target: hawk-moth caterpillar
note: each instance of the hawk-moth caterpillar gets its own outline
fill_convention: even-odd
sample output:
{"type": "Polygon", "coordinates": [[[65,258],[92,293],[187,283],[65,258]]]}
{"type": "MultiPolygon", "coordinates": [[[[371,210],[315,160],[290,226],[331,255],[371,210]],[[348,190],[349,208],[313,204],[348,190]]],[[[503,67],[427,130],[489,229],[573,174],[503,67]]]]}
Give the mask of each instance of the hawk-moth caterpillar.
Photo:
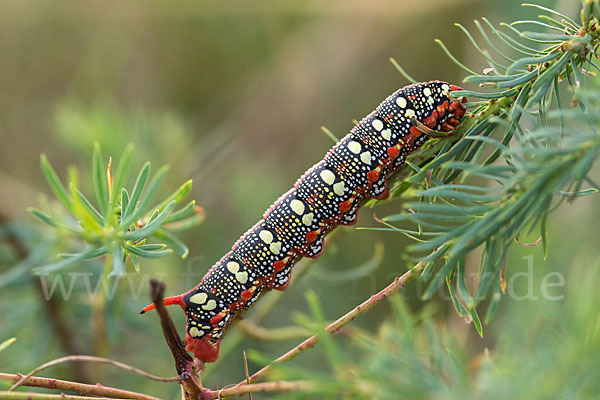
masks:
{"type": "MultiPolygon", "coordinates": [[[[165,305],[179,304],[187,314],[186,336],[187,350],[193,352],[195,357],[206,362],[213,362],[218,358],[219,346],[224,331],[239,315],[250,307],[266,289],[284,290],[290,282],[292,265],[302,257],[317,257],[322,253],[325,235],[338,225],[352,225],[356,223],[360,200],[371,198],[381,199],[389,196],[386,177],[405,163],[406,157],[417,148],[435,131],[439,133],[452,131],[459,123],[466,110],[465,99],[452,99],[449,93],[460,88],[441,81],[432,81],[427,83],[418,83],[399,89],[383,101],[374,111],[364,118],[317,163],[298,179],[294,186],[271,206],[259,221],[242,236],[233,246],[205,275],[197,286],[182,295],[169,297],[164,300],[165,305]]],[[[144,308],[143,313],[155,307],[151,305],[144,308]]]]}

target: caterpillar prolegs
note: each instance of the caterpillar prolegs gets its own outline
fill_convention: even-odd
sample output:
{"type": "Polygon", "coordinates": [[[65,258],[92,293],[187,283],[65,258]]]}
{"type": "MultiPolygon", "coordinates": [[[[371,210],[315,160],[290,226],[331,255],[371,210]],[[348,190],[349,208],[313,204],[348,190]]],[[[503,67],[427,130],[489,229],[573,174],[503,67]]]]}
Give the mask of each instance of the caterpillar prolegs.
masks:
{"type": "MultiPolygon", "coordinates": [[[[289,191],[280,197],[266,212],[206,274],[197,286],[182,295],[165,298],[165,305],[179,304],[187,314],[187,350],[193,352],[195,357],[206,362],[214,362],[218,357],[220,341],[225,330],[239,315],[250,307],[266,289],[284,290],[290,281],[292,267],[301,257],[317,257],[322,253],[325,235],[338,225],[351,225],[357,222],[357,211],[361,200],[371,198],[381,199],[388,196],[387,181],[389,174],[404,164],[407,156],[435,132],[450,132],[458,125],[466,110],[463,101],[450,98],[450,92],[461,88],[438,80],[426,83],[418,83],[400,89],[384,100],[374,111],[364,118],[319,161],[300,178],[289,191]]],[[[150,304],[142,313],[155,307],[150,304]]]]}

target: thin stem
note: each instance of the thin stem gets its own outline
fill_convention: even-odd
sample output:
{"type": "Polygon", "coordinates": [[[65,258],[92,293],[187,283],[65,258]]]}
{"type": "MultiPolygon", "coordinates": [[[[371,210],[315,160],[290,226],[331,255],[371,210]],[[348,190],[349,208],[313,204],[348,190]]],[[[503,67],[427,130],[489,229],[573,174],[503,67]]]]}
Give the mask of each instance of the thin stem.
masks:
{"type": "MultiPolygon", "coordinates": [[[[159,400],[155,397],[139,393],[110,387],[106,387],[98,384],[94,385],[86,384],[75,382],[42,377],[30,377],[23,382],[22,385],[50,389],[62,390],[79,393],[80,395],[97,396],[103,396],[127,399],[150,400],[159,400]]],[[[0,373],[0,380],[6,380],[16,382],[23,377],[19,374],[12,374],[0,373]]],[[[0,397],[5,398],[1,394],[0,397]]]]}
{"type": "MultiPolygon", "coordinates": [[[[246,380],[246,384],[250,386],[249,373],[247,358],[246,351],[243,352],[244,368],[246,380]]],[[[250,393],[248,393],[248,399],[251,400],[252,400],[252,394],[250,393]]]]}
{"type": "MultiPolygon", "coordinates": [[[[381,291],[374,295],[334,322],[327,326],[326,333],[335,334],[344,326],[361,315],[369,311],[392,294],[404,287],[407,282],[414,278],[415,274],[423,269],[426,263],[420,262],[400,277],[395,278],[393,282],[381,291]]],[[[273,364],[289,361],[308,349],[314,347],[318,342],[318,335],[313,335],[289,351],[278,358],[271,364],[264,367],[250,377],[250,382],[258,380],[264,377],[267,372],[271,369],[273,364]]],[[[241,382],[235,387],[239,387],[247,383],[241,382]]]]}
{"type": "Polygon", "coordinates": [[[390,58],[389,60],[405,79],[412,84],[416,84],[418,82],[408,74],[400,65],[394,58],[390,58]]]}
{"type": "Polygon", "coordinates": [[[112,397],[91,397],[75,395],[67,395],[63,393],[59,394],[46,394],[30,392],[12,392],[0,391],[0,399],[7,400],[60,400],[88,400],[92,399],[97,400],[112,400],[117,399],[112,397]]]}
{"type": "Polygon", "coordinates": [[[237,396],[250,393],[280,392],[303,391],[311,390],[316,386],[313,382],[307,381],[278,381],[274,382],[267,382],[255,384],[249,384],[243,383],[231,388],[227,388],[216,390],[205,391],[202,395],[201,400],[207,400],[220,399],[233,396],[237,396]]]}
{"type": "MultiPolygon", "coordinates": [[[[174,358],[177,371],[183,379],[179,380],[182,387],[182,397],[187,400],[197,399],[202,395],[203,389],[195,367],[194,361],[187,352],[171,318],[163,302],[165,289],[165,284],[155,280],[150,280],[150,296],[155,306],[160,319],[164,336],[174,358]]],[[[199,369],[203,370],[205,365],[201,364],[199,369]]]]}
{"type": "Polygon", "coordinates": [[[108,364],[122,369],[155,381],[168,382],[178,381],[182,378],[178,376],[167,378],[159,377],[148,373],[135,367],[113,360],[100,357],[84,355],[74,355],[70,356],[67,356],[55,359],[43,364],[36,368],[16,382],[9,390],[9,392],[14,390],[20,386],[27,380],[35,374],[51,366],[52,366],[67,362],[90,362],[108,364]]]}
{"type": "Polygon", "coordinates": [[[329,129],[324,126],[321,127],[322,132],[326,134],[334,143],[337,143],[339,140],[329,129]]]}

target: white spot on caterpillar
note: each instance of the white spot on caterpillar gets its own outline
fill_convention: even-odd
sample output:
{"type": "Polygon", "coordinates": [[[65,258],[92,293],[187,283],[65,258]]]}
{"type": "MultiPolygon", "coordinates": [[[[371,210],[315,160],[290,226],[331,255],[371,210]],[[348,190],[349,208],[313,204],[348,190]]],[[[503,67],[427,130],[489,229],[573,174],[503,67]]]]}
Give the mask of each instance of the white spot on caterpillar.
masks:
{"type": "Polygon", "coordinates": [[[337,182],[333,187],[334,192],[338,195],[341,196],[344,194],[345,187],[344,182],[337,182]]]}
{"type": "Polygon", "coordinates": [[[270,244],[270,251],[274,254],[278,255],[281,249],[281,242],[274,242],[270,244]]]}
{"type": "Polygon", "coordinates": [[[360,155],[360,157],[362,162],[366,164],[370,164],[371,158],[371,153],[368,151],[364,152],[360,155]]]}
{"type": "Polygon", "coordinates": [[[302,223],[307,226],[310,226],[312,223],[314,216],[314,214],[312,213],[307,213],[309,214],[305,214],[302,219],[302,223]]]}
{"type": "Polygon", "coordinates": [[[189,300],[190,302],[198,304],[204,304],[206,301],[208,297],[209,296],[205,293],[201,292],[190,297],[189,300]]]}
{"type": "Polygon", "coordinates": [[[217,304],[215,300],[211,299],[203,306],[202,307],[203,309],[208,311],[212,310],[216,308],[217,304]]]}
{"type": "Polygon", "coordinates": [[[204,335],[204,331],[200,330],[197,328],[196,327],[192,327],[191,329],[190,327],[189,334],[193,337],[200,337],[204,335]]]}
{"type": "Polygon", "coordinates": [[[384,129],[381,134],[384,139],[388,141],[390,140],[391,136],[391,130],[389,129],[384,129]]]}
{"type": "Polygon", "coordinates": [[[431,90],[429,88],[425,88],[423,92],[425,96],[430,96],[431,94],[431,90]]]}
{"type": "Polygon", "coordinates": [[[397,105],[402,108],[405,108],[407,106],[407,102],[405,98],[403,97],[398,97],[396,100],[397,105]]]}
{"type": "Polygon", "coordinates": [[[227,266],[228,271],[232,273],[233,274],[237,273],[239,269],[239,265],[238,263],[234,261],[230,261],[229,263],[228,261],[226,268],[227,266]]]}
{"type": "Polygon", "coordinates": [[[415,111],[412,109],[407,109],[405,113],[405,115],[407,118],[411,118],[415,116],[415,111]]]}
{"type": "Polygon", "coordinates": [[[240,284],[245,284],[248,280],[248,273],[245,271],[241,272],[239,272],[235,274],[235,276],[238,282],[242,283],[240,284]]]}
{"type": "Polygon", "coordinates": [[[428,102],[431,106],[434,102],[434,101],[433,97],[428,97],[427,100],[427,104],[428,102]]]}
{"type": "Polygon", "coordinates": [[[330,185],[335,181],[335,177],[334,173],[327,169],[323,169],[325,170],[321,171],[320,175],[324,182],[330,185]]]}
{"type": "Polygon", "coordinates": [[[378,119],[376,119],[372,121],[372,126],[378,131],[382,130],[384,125],[382,121],[378,119]]]}
{"type": "Polygon", "coordinates": [[[291,208],[296,214],[301,215],[304,213],[305,209],[305,207],[302,201],[295,199],[294,199],[290,202],[290,206],[291,208]]]}
{"type": "Polygon", "coordinates": [[[262,230],[259,234],[259,237],[267,244],[271,243],[273,240],[273,235],[270,231],[266,230],[262,230]]]}
{"type": "Polygon", "coordinates": [[[450,88],[449,85],[445,84],[443,84],[442,87],[443,93],[446,94],[447,94],[450,88]]]}
{"type": "Polygon", "coordinates": [[[348,148],[352,153],[356,154],[360,153],[361,149],[361,144],[355,141],[350,141],[348,144],[348,148]]]}

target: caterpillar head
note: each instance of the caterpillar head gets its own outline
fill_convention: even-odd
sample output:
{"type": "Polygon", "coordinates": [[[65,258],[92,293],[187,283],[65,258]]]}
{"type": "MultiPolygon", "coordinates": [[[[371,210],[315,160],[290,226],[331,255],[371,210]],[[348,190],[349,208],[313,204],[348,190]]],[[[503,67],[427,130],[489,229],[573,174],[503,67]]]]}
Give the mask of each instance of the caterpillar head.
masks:
{"type": "MultiPolygon", "coordinates": [[[[186,312],[186,341],[187,343],[186,350],[193,353],[196,358],[206,362],[212,362],[216,361],[218,357],[221,338],[225,326],[229,321],[231,314],[227,313],[222,303],[213,296],[196,288],[184,294],[165,298],[163,302],[164,305],[178,305],[186,312]]],[[[151,304],[143,309],[142,313],[155,309],[155,305],[151,304]]]]}

